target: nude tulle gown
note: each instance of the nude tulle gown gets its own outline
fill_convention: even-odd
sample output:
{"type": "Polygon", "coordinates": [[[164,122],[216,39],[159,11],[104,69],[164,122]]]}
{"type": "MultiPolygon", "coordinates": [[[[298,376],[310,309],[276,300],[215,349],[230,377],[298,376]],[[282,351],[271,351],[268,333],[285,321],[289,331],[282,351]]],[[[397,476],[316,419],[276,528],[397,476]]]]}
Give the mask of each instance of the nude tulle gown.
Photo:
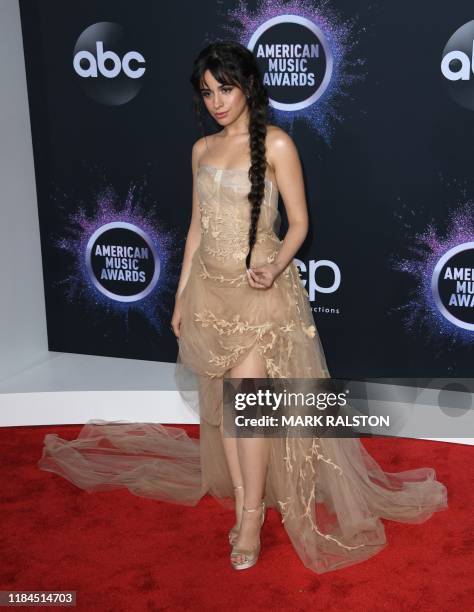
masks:
{"type": "MultiPolygon", "coordinates": [[[[200,414],[200,439],[190,438],[183,429],[159,424],[93,420],[85,424],[76,440],[66,441],[53,434],[46,435],[39,468],[59,474],[89,492],[126,486],[133,494],[175,503],[194,505],[208,492],[227,508],[234,508],[233,487],[227,466],[219,427],[222,417],[222,377],[227,370],[242,361],[255,344],[265,364],[268,378],[330,378],[318,332],[314,324],[306,290],[302,287],[297,269],[293,261],[267,291],[249,287],[245,270],[250,212],[247,196],[250,186],[247,170],[227,170],[202,165],[197,172],[202,236],[200,245],[193,257],[190,275],[182,294],[182,318],[176,378],[182,397],[200,414]],[[199,391],[192,393],[193,379],[199,391]]],[[[270,438],[270,455],[265,492],[266,505],[277,510],[296,552],[305,566],[318,573],[348,566],[373,556],[386,545],[386,537],[381,518],[410,523],[425,522],[434,512],[447,508],[447,491],[432,468],[424,467],[396,473],[385,473],[357,438],[288,438],[270,438]]],[[[280,219],[277,207],[278,193],[275,185],[267,179],[252,259],[252,266],[273,261],[282,243],[277,236],[280,219]]]]}

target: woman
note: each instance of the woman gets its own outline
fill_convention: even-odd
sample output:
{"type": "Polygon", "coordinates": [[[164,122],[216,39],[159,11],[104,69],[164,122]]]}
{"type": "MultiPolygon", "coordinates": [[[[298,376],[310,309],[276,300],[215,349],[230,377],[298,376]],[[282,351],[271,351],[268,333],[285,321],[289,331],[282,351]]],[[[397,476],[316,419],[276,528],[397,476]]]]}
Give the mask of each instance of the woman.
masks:
{"type": "Polygon", "coordinates": [[[219,42],[209,45],[197,56],[191,78],[198,108],[202,105],[223,129],[196,142],[192,152],[193,186],[192,214],[171,325],[180,345],[176,375],[183,397],[194,407],[192,394],[188,393],[189,378],[197,382],[200,418],[200,440],[190,439],[182,429],[153,424],[88,422],[75,441],[66,442],[53,435],[46,436],[40,467],[60,474],[82,488],[92,490],[125,486],[136,494],[177,503],[196,504],[207,492],[235,510],[236,521],[229,533],[232,567],[245,570],[256,563],[260,552],[260,533],[267,506],[277,509],[296,552],[307,567],[319,573],[351,565],[377,553],[387,543],[380,518],[416,523],[447,507],[447,492],[430,467],[385,474],[357,438],[282,437],[278,438],[234,438],[224,435],[222,378],[330,378],[308,300],[293,259],[307,233],[308,220],[301,165],[292,139],[282,130],[267,123],[268,98],[253,54],[240,44],[219,42]],[[282,242],[277,236],[279,217],[276,204],[280,192],[287,212],[289,228],[282,242]]]}
{"type": "MultiPolygon", "coordinates": [[[[189,289],[187,304],[181,307],[182,293],[190,274],[193,257],[201,245],[201,231],[205,237],[198,253],[199,263],[217,296],[204,295],[202,301],[205,311],[197,315],[205,317],[209,310],[215,317],[219,299],[228,324],[229,310],[251,320],[254,328],[245,334],[245,350],[231,352],[228,345],[224,351],[215,345],[218,338],[214,329],[199,336],[194,323],[184,330],[179,358],[195,370],[204,346],[222,357],[213,374],[217,376],[266,378],[269,374],[266,366],[273,358],[268,354],[264,360],[261,350],[275,322],[288,323],[286,313],[292,311],[278,290],[261,297],[256,292],[267,292],[292,261],[307,234],[308,219],[301,165],[293,142],[283,130],[267,124],[268,97],[262,83],[252,54],[242,46],[233,44],[214,44],[204,50],[196,60],[191,80],[195,91],[197,107],[202,99],[208,112],[223,128],[219,133],[197,140],[193,148],[192,159],[194,183],[193,210],[172,322],[173,331],[179,339],[183,308],[188,311],[183,321],[192,321],[199,291],[207,292],[208,283],[200,281],[189,289]],[[277,214],[277,184],[284,199],[290,228],[281,246],[272,228],[277,214]],[[223,218],[217,223],[215,207],[209,202],[202,213],[203,198],[210,201],[215,194],[217,207],[228,206],[223,218]],[[212,284],[213,272],[225,275],[212,284]],[[260,219],[262,205],[268,207],[265,218],[260,219]],[[220,233],[214,237],[211,228],[218,225],[220,233]],[[260,224],[259,242],[256,246],[258,220],[260,224]],[[268,322],[272,327],[265,333],[261,333],[268,322]],[[252,267],[250,261],[260,264],[252,267]]],[[[258,557],[259,531],[264,515],[264,491],[270,445],[267,438],[231,438],[223,435],[223,420],[219,424],[228,467],[235,492],[237,521],[229,535],[230,542],[235,545],[231,558],[236,570],[254,565],[258,557]]],[[[327,375],[326,365],[321,363],[313,375],[327,375]]],[[[243,334],[235,332],[240,348],[243,334]]],[[[309,331],[316,331],[309,320],[309,331]]],[[[213,398],[221,397],[217,388],[213,398]]]]}

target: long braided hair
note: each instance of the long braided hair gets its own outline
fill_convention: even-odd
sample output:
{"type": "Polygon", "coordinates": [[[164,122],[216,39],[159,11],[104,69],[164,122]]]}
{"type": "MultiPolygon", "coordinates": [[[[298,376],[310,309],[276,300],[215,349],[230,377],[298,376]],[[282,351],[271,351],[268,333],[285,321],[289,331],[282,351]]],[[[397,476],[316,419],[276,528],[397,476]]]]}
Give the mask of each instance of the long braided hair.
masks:
{"type": "Polygon", "coordinates": [[[257,229],[261,206],[264,195],[266,167],[267,166],[265,144],[267,130],[268,102],[268,94],[263,82],[257,62],[253,53],[244,46],[236,42],[214,42],[203,49],[194,61],[192,73],[190,79],[194,91],[193,98],[199,125],[203,128],[201,117],[201,110],[203,106],[201,91],[206,70],[210,71],[216,80],[225,85],[233,85],[239,87],[246,95],[249,112],[249,139],[251,162],[249,170],[249,179],[251,187],[248,197],[251,207],[251,219],[249,229],[249,249],[246,259],[246,267],[250,268],[251,254],[256,241],[257,229]]]}

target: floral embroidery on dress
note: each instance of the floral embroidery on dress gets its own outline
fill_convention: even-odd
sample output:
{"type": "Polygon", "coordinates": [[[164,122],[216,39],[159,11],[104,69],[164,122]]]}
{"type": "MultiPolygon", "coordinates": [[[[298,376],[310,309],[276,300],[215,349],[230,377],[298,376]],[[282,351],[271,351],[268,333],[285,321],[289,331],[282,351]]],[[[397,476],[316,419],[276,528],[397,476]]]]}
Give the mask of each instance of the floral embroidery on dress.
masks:
{"type": "Polygon", "coordinates": [[[209,217],[205,215],[201,214],[201,224],[203,229],[206,230],[209,228],[209,217]]]}
{"type": "MultiPolygon", "coordinates": [[[[220,378],[255,346],[264,364],[266,376],[270,378],[312,378],[317,371],[321,377],[330,377],[324,358],[314,347],[319,340],[316,326],[308,303],[309,293],[302,285],[301,273],[293,260],[274,281],[269,303],[262,297],[262,311],[259,300],[266,290],[250,288],[244,263],[248,250],[248,204],[245,190],[237,180],[233,182],[231,176],[246,176],[220,170],[209,174],[205,170],[203,176],[208,178],[200,183],[201,219],[201,242],[198,253],[199,268],[196,274],[202,285],[196,290],[204,295],[209,288],[210,301],[188,311],[196,326],[206,328],[207,332],[202,331],[203,349],[190,347],[190,352],[200,349],[203,353],[196,357],[208,364],[204,369],[207,376],[214,379],[220,378]],[[257,317],[268,311],[263,321],[257,317]],[[222,285],[222,301],[218,294],[222,285]],[[235,301],[232,294],[235,287],[235,301]]],[[[326,533],[317,522],[316,499],[319,493],[326,493],[317,489],[318,473],[323,470],[331,472],[330,477],[335,479],[347,477],[342,467],[332,460],[331,448],[321,438],[294,438],[287,433],[281,458],[284,477],[289,485],[277,493],[276,502],[289,532],[301,531],[305,544],[314,543],[314,537],[321,538],[348,551],[368,545],[349,546],[335,536],[340,532],[326,533]]],[[[274,263],[282,243],[270,226],[274,211],[264,201],[257,231],[253,262],[274,263]]]]}
{"type": "MultiPolygon", "coordinates": [[[[236,345],[230,349],[229,353],[225,355],[219,355],[215,354],[211,349],[210,351],[211,355],[211,359],[209,359],[209,363],[217,365],[221,369],[225,370],[229,369],[233,365],[240,355],[245,353],[247,351],[247,347],[243,345],[236,345]]],[[[219,374],[207,372],[208,375],[213,378],[221,375],[219,374]]]]}
{"type": "Polygon", "coordinates": [[[221,283],[227,283],[230,285],[240,286],[244,284],[248,284],[247,277],[245,272],[235,277],[227,278],[222,274],[218,275],[211,275],[207,269],[201,257],[199,255],[199,261],[202,269],[199,275],[201,279],[209,279],[217,281],[221,283]]]}
{"type": "Polygon", "coordinates": [[[201,313],[194,313],[195,321],[200,322],[203,327],[206,327],[210,325],[221,335],[229,335],[237,333],[241,333],[248,331],[258,331],[267,329],[273,326],[273,322],[270,321],[259,324],[252,325],[247,321],[242,321],[240,318],[240,314],[236,314],[231,320],[221,319],[217,318],[215,314],[208,310],[201,313]]]}
{"type": "Polygon", "coordinates": [[[233,259],[240,261],[246,259],[246,258],[248,251],[240,250],[242,251],[237,251],[232,254],[233,259]]]}

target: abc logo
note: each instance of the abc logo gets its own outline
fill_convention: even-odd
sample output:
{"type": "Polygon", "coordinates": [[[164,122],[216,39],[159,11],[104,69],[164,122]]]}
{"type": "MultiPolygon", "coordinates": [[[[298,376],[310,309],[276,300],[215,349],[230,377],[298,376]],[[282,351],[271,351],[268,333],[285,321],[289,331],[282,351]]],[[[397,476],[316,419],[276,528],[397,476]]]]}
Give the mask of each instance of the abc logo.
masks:
{"type": "Polygon", "coordinates": [[[474,110],[474,21],[470,21],[458,29],[450,38],[444,49],[441,64],[441,71],[446,83],[450,96],[460,105],[470,110],[474,110]]]}
{"type": "Polygon", "coordinates": [[[119,105],[127,103],[136,96],[141,88],[143,82],[142,78],[145,72],[145,59],[141,53],[133,49],[135,45],[133,40],[125,36],[123,28],[119,24],[108,22],[100,22],[88,27],[79,37],[74,48],[73,66],[82,88],[89,97],[100,103],[108,105],[119,105]]]}
{"type": "Polygon", "coordinates": [[[132,59],[144,64],[144,58],[140,53],[132,51],[126,53],[121,62],[118,55],[112,51],[104,51],[102,40],[96,42],[96,57],[88,51],[80,51],[75,55],[73,64],[76,73],[83,77],[98,77],[98,72],[107,78],[113,78],[119,75],[122,69],[129,78],[138,78],[142,76],[145,71],[145,67],[132,69],[130,64],[132,59]],[[104,60],[111,60],[112,64],[112,68],[107,68],[104,60]],[[88,66],[84,69],[81,63],[83,60],[87,62],[88,66]]]}

